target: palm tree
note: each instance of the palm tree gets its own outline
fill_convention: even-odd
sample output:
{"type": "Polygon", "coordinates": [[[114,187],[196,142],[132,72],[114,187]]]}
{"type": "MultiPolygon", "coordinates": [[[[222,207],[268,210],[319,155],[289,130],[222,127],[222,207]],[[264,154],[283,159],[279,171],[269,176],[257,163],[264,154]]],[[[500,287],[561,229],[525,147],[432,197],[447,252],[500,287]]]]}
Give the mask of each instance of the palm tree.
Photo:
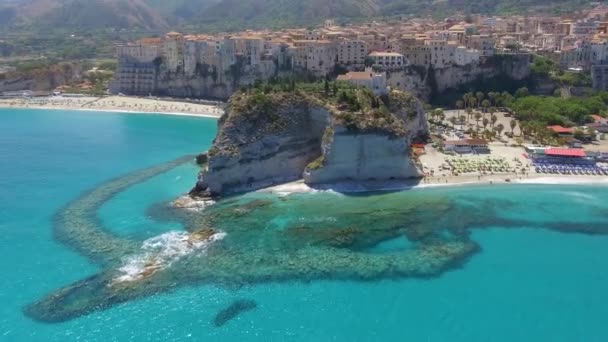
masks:
{"type": "Polygon", "coordinates": [[[475,112],[475,117],[477,129],[478,132],[479,130],[479,120],[480,120],[482,116],[481,113],[477,112],[475,112]]]}
{"type": "Polygon", "coordinates": [[[499,138],[501,134],[504,129],[504,125],[502,124],[498,124],[495,129],[498,133],[499,138]]]}
{"type": "Polygon", "coordinates": [[[517,125],[517,121],[514,119],[513,118],[510,122],[510,126],[512,135],[514,134],[514,130],[517,125]]]}
{"type": "Polygon", "coordinates": [[[464,129],[464,127],[463,127],[466,120],[466,117],[464,115],[460,115],[459,117],[459,121],[461,126],[461,129],[464,129]]]}
{"type": "Polygon", "coordinates": [[[433,112],[435,116],[437,116],[442,122],[444,117],[444,114],[443,109],[439,108],[436,108],[433,112]]]}
{"type": "Polygon", "coordinates": [[[463,100],[457,100],[455,105],[457,106],[455,107],[459,109],[459,111],[463,109],[464,108],[464,104],[463,100]]]}
{"type": "Polygon", "coordinates": [[[490,118],[491,123],[492,127],[492,129],[495,125],[497,121],[497,119],[498,119],[496,115],[492,114],[490,118]]]}
{"type": "Polygon", "coordinates": [[[485,99],[481,102],[481,105],[484,109],[486,111],[490,108],[491,104],[489,100],[485,99]]]}
{"type": "Polygon", "coordinates": [[[456,117],[454,116],[453,116],[448,119],[451,124],[452,124],[452,128],[455,129],[455,125],[457,121],[456,117]]]}
{"type": "Polygon", "coordinates": [[[488,95],[488,97],[491,102],[493,106],[496,106],[496,101],[498,94],[499,93],[493,92],[489,92],[488,95]]]}
{"type": "Polygon", "coordinates": [[[469,98],[469,102],[470,108],[476,107],[477,103],[477,98],[473,96],[469,98]]]}
{"type": "Polygon", "coordinates": [[[473,106],[473,99],[475,99],[475,94],[473,92],[469,92],[465,94],[465,98],[466,96],[468,106],[471,107],[473,106]]]}
{"type": "Polygon", "coordinates": [[[471,108],[467,108],[466,110],[467,116],[467,120],[470,120],[472,116],[473,111],[472,110],[471,108]]]}
{"type": "Polygon", "coordinates": [[[485,94],[484,93],[479,91],[475,95],[478,104],[481,105],[481,104],[485,97],[485,94]]]}
{"type": "Polygon", "coordinates": [[[483,118],[482,123],[482,124],[484,128],[484,130],[485,130],[489,123],[489,120],[487,118],[483,118]]]}

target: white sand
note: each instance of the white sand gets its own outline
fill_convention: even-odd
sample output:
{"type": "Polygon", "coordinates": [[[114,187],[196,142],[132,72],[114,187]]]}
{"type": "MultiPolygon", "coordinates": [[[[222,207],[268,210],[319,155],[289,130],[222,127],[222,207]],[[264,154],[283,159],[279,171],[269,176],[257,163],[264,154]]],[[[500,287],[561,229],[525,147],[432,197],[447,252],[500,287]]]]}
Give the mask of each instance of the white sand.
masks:
{"type": "Polygon", "coordinates": [[[218,118],[224,113],[223,109],[219,106],[207,104],[191,103],[176,101],[120,96],[96,97],[79,97],[75,98],[69,97],[54,96],[52,97],[25,99],[0,99],[0,107],[7,108],[59,109],[66,110],[99,111],[113,112],[134,113],[162,114],[194,116],[218,118]]]}
{"type": "Polygon", "coordinates": [[[518,178],[493,175],[495,176],[486,176],[479,179],[475,176],[458,176],[438,178],[434,181],[426,183],[421,181],[398,181],[349,184],[347,183],[340,183],[329,185],[325,185],[313,188],[307,185],[301,180],[259,190],[261,192],[268,192],[282,195],[286,195],[296,193],[309,193],[323,191],[328,192],[347,193],[351,193],[375,191],[392,191],[449,186],[512,184],[566,185],[593,185],[608,186],[608,177],[596,176],[533,176],[518,178]],[[511,182],[506,182],[507,178],[511,182]],[[444,182],[447,178],[448,182],[444,182]]]}

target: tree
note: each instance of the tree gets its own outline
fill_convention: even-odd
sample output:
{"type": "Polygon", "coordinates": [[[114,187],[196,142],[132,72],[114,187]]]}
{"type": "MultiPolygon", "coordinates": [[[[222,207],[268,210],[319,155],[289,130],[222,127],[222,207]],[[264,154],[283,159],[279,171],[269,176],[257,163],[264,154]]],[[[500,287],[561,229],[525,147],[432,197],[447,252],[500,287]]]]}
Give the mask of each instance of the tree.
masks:
{"type": "Polygon", "coordinates": [[[470,108],[473,108],[477,106],[477,98],[474,96],[469,98],[470,108]]]}
{"type": "Polygon", "coordinates": [[[463,100],[465,104],[465,107],[471,108],[472,106],[472,101],[475,96],[472,92],[469,92],[463,95],[463,100]]]}
{"type": "Polygon", "coordinates": [[[529,96],[529,91],[527,87],[523,87],[516,90],[515,95],[516,98],[520,98],[529,96]]]}
{"type": "Polygon", "coordinates": [[[585,133],[580,129],[576,129],[574,133],[574,138],[581,141],[585,139],[585,133]]]}
{"type": "Polygon", "coordinates": [[[497,97],[499,94],[495,92],[489,92],[488,95],[488,97],[491,102],[492,106],[496,106],[496,103],[497,97]]]}
{"type": "Polygon", "coordinates": [[[464,108],[464,104],[463,100],[457,100],[456,103],[456,108],[460,110],[459,111],[463,109],[464,108]]]}
{"type": "Polygon", "coordinates": [[[453,116],[449,118],[449,122],[452,124],[452,128],[455,129],[455,125],[457,121],[456,117],[454,116],[453,116]]]}
{"type": "Polygon", "coordinates": [[[329,82],[326,77],[326,79],[324,81],[324,93],[325,97],[329,97],[330,89],[329,82]]]}
{"type": "Polygon", "coordinates": [[[482,123],[482,124],[484,128],[484,130],[485,130],[489,123],[489,120],[487,118],[483,118],[482,123]]]}
{"type": "Polygon", "coordinates": [[[338,86],[337,81],[333,81],[335,82],[332,82],[332,88],[333,88],[332,90],[333,96],[336,96],[338,92],[338,86]]]}
{"type": "Polygon", "coordinates": [[[481,102],[481,106],[484,108],[484,112],[487,111],[491,104],[489,100],[485,99],[481,102]]]}
{"type": "Polygon", "coordinates": [[[482,105],[482,101],[484,100],[485,96],[483,92],[480,91],[475,94],[475,95],[477,102],[478,105],[482,105]]]}
{"type": "Polygon", "coordinates": [[[464,124],[466,121],[466,117],[464,115],[460,115],[459,117],[459,121],[461,126],[461,129],[464,129],[464,124]]]}
{"type": "Polygon", "coordinates": [[[494,127],[498,119],[496,115],[492,114],[490,118],[491,123],[492,127],[494,127]]]}
{"type": "Polygon", "coordinates": [[[495,129],[498,133],[499,138],[500,136],[501,135],[503,130],[504,130],[504,125],[502,124],[498,124],[495,129]]]}
{"type": "Polygon", "coordinates": [[[517,121],[514,119],[513,118],[510,122],[511,133],[514,134],[514,130],[517,125],[517,121]]]}
{"type": "Polygon", "coordinates": [[[467,115],[467,119],[470,120],[472,116],[473,112],[471,108],[467,108],[466,111],[467,115]]]}
{"type": "Polygon", "coordinates": [[[374,59],[368,56],[369,57],[366,57],[364,61],[364,65],[367,67],[372,67],[375,63],[374,59]]]}
{"type": "Polygon", "coordinates": [[[443,109],[439,108],[437,108],[433,111],[435,115],[442,123],[444,121],[445,117],[445,115],[443,109]]]}
{"type": "Polygon", "coordinates": [[[479,130],[479,122],[482,116],[481,113],[477,112],[476,111],[474,116],[475,116],[477,131],[479,130]]]}

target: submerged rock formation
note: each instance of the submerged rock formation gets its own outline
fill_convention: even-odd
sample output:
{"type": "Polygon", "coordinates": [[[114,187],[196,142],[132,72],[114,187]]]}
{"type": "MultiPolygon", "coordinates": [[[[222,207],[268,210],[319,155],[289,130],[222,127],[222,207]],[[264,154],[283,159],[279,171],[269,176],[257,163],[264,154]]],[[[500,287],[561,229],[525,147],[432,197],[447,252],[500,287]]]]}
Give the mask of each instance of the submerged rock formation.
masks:
{"type": "Polygon", "coordinates": [[[214,319],[213,323],[215,327],[220,327],[226,324],[231,320],[235,318],[240,314],[257,308],[257,304],[255,301],[246,299],[239,299],[232,303],[231,305],[220,311],[218,313],[214,319]]]}
{"type": "Polygon", "coordinates": [[[193,194],[205,194],[213,196],[250,191],[303,178],[309,185],[351,180],[356,181],[402,179],[419,177],[419,171],[410,157],[411,140],[426,137],[428,130],[427,121],[420,102],[414,97],[406,93],[394,91],[380,99],[365,89],[349,88],[335,92],[332,96],[303,91],[278,91],[266,93],[259,91],[238,92],[231,99],[226,113],[219,122],[219,131],[212,147],[209,151],[207,164],[201,173],[193,194]]]}

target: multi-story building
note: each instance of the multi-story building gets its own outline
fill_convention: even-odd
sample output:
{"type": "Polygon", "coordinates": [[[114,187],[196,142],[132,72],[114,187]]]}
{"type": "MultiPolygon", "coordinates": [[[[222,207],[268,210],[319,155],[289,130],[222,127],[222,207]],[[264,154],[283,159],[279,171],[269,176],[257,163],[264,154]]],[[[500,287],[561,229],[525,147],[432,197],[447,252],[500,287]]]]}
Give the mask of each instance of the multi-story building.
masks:
{"type": "Polygon", "coordinates": [[[453,45],[448,45],[448,42],[443,40],[426,40],[425,45],[429,47],[431,57],[430,64],[435,68],[443,68],[450,65],[453,61],[454,49],[453,45]]]}
{"type": "Polygon", "coordinates": [[[183,70],[184,62],[184,51],[185,49],[184,38],[182,34],[175,32],[171,32],[166,34],[163,42],[163,55],[165,59],[166,65],[170,72],[177,72],[183,70]]]}
{"type": "Polygon", "coordinates": [[[592,85],[595,90],[608,90],[608,63],[602,63],[604,64],[599,64],[591,66],[592,85]]]}
{"type": "Polygon", "coordinates": [[[360,40],[345,40],[338,43],[337,47],[338,51],[338,63],[342,65],[351,65],[364,64],[366,58],[369,52],[367,42],[360,40]]]}
{"type": "Polygon", "coordinates": [[[470,64],[479,62],[480,57],[480,53],[478,50],[468,49],[464,46],[457,46],[454,51],[454,63],[459,66],[462,66],[470,64]]]}
{"type": "Polygon", "coordinates": [[[329,74],[334,68],[336,64],[337,54],[337,49],[335,43],[327,40],[297,40],[293,42],[293,64],[294,68],[309,71],[317,75],[322,76],[329,74]]]}
{"type": "Polygon", "coordinates": [[[406,62],[403,55],[399,53],[393,52],[373,52],[368,56],[374,61],[373,66],[379,68],[388,70],[389,69],[396,69],[403,68],[406,64],[406,62]]]}
{"type": "Polygon", "coordinates": [[[161,56],[161,43],[160,39],[149,41],[151,40],[137,42],[136,44],[117,45],[117,56],[119,60],[134,62],[152,62],[157,58],[161,56]]]}
{"type": "Polygon", "coordinates": [[[467,36],[468,40],[466,46],[471,49],[479,50],[481,56],[490,56],[494,55],[495,51],[495,47],[496,43],[494,38],[487,35],[470,35],[472,36],[467,36]]]}

